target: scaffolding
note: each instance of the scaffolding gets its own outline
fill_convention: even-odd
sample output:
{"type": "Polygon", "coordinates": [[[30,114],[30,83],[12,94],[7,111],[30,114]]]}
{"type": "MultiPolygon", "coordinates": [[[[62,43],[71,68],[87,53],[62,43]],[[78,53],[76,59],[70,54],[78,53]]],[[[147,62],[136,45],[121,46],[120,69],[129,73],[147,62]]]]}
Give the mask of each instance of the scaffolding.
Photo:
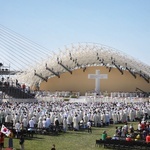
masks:
{"type": "MultiPolygon", "coordinates": [[[[4,91],[4,88],[9,87],[10,81],[10,77],[11,73],[10,69],[10,65],[7,65],[9,66],[2,64],[4,63],[0,63],[0,101],[4,101],[2,100],[6,98],[6,95],[4,91]]],[[[11,97],[8,96],[7,98],[9,99],[11,97]]],[[[8,90],[7,88],[6,90],[8,90]]]]}

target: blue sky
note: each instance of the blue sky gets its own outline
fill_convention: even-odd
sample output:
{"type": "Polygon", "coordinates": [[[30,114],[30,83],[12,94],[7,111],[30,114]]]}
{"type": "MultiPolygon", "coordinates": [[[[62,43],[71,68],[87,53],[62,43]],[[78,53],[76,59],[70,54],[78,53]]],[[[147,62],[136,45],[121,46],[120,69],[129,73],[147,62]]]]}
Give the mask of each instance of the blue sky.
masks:
{"type": "Polygon", "coordinates": [[[150,4],[150,0],[0,0],[0,24],[12,30],[45,47],[53,51],[58,51],[59,48],[63,49],[65,45],[70,45],[71,43],[88,42],[98,43],[110,46],[119,50],[136,58],[149,65],[150,65],[150,10],[149,8],[150,4]]]}

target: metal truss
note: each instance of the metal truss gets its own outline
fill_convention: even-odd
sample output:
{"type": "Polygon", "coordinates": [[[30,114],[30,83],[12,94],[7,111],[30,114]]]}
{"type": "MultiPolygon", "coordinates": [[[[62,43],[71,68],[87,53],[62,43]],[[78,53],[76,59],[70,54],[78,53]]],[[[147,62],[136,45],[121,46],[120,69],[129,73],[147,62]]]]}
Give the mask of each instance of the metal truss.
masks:
{"type": "Polygon", "coordinates": [[[92,43],[79,43],[77,44],[72,44],[68,46],[67,46],[62,50],[60,50],[58,54],[54,54],[48,58],[39,63],[31,68],[31,67],[24,72],[16,75],[19,81],[20,79],[20,82],[24,82],[30,85],[30,86],[33,85],[38,82],[41,82],[41,79],[34,75],[34,69],[38,73],[47,78],[50,78],[55,76],[55,74],[45,69],[45,64],[47,64],[49,68],[53,68],[54,73],[55,72],[59,72],[60,79],[62,73],[66,72],[68,71],[64,68],[66,67],[67,68],[71,71],[76,70],[74,69],[85,68],[84,69],[91,66],[104,66],[108,68],[110,73],[112,67],[113,68],[117,68],[122,74],[126,70],[130,72],[133,77],[136,77],[137,74],[144,78],[146,80],[145,81],[149,82],[150,76],[150,66],[122,52],[110,47],[103,45],[92,43]],[[59,58],[59,60],[62,60],[64,67],[63,67],[58,63],[57,58],[59,58]]]}

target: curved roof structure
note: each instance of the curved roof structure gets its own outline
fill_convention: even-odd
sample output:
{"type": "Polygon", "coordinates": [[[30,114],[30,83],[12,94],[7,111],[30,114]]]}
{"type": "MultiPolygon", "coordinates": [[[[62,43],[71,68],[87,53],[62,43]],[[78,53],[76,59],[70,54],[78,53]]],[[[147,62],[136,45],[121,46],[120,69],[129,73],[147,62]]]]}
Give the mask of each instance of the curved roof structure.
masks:
{"type": "Polygon", "coordinates": [[[76,69],[82,68],[84,72],[84,70],[88,67],[93,66],[104,66],[110,70],[111,72],[111,68],[117,68],[120,73],[123,74],[124,70],[128,70],[131,74],[133,76],[136,78],[137,73],[140,76],[145,79],[145,81],[149,83],[150,75],[150,66],[149,66],[134,58],[122,52],[110,47],[103,45],[92,43],[80,43],[78,44],[74,44],[67,46],[57,54],[50,55],[49,57],[36,64],[35,66],[29,68],[25,71],[21,73],[16,74],[16,78],[22,83],[23,82],[27,84],[28,85],[32,86],[44,80],[47,81],[47,79],[56,76],[61,77],[61,74],[65,72],[70,72],[72,75],[72,71],[76,69]]]}

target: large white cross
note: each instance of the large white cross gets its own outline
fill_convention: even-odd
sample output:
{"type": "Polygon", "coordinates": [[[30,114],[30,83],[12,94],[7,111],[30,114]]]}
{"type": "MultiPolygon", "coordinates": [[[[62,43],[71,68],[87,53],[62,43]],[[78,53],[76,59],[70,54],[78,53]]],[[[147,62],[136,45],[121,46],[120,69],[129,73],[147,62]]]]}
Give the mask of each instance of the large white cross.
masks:
{"type": "Polygon", "coordinates": [[[100,74],[100,70],[96,70],[96,74],[88,74],[88,78],[91,79],[95,79],[95,90],[97,94],[100,94],[100,79],[107,79],[108,77],[108,75],[106,74],[100,74]]]}

